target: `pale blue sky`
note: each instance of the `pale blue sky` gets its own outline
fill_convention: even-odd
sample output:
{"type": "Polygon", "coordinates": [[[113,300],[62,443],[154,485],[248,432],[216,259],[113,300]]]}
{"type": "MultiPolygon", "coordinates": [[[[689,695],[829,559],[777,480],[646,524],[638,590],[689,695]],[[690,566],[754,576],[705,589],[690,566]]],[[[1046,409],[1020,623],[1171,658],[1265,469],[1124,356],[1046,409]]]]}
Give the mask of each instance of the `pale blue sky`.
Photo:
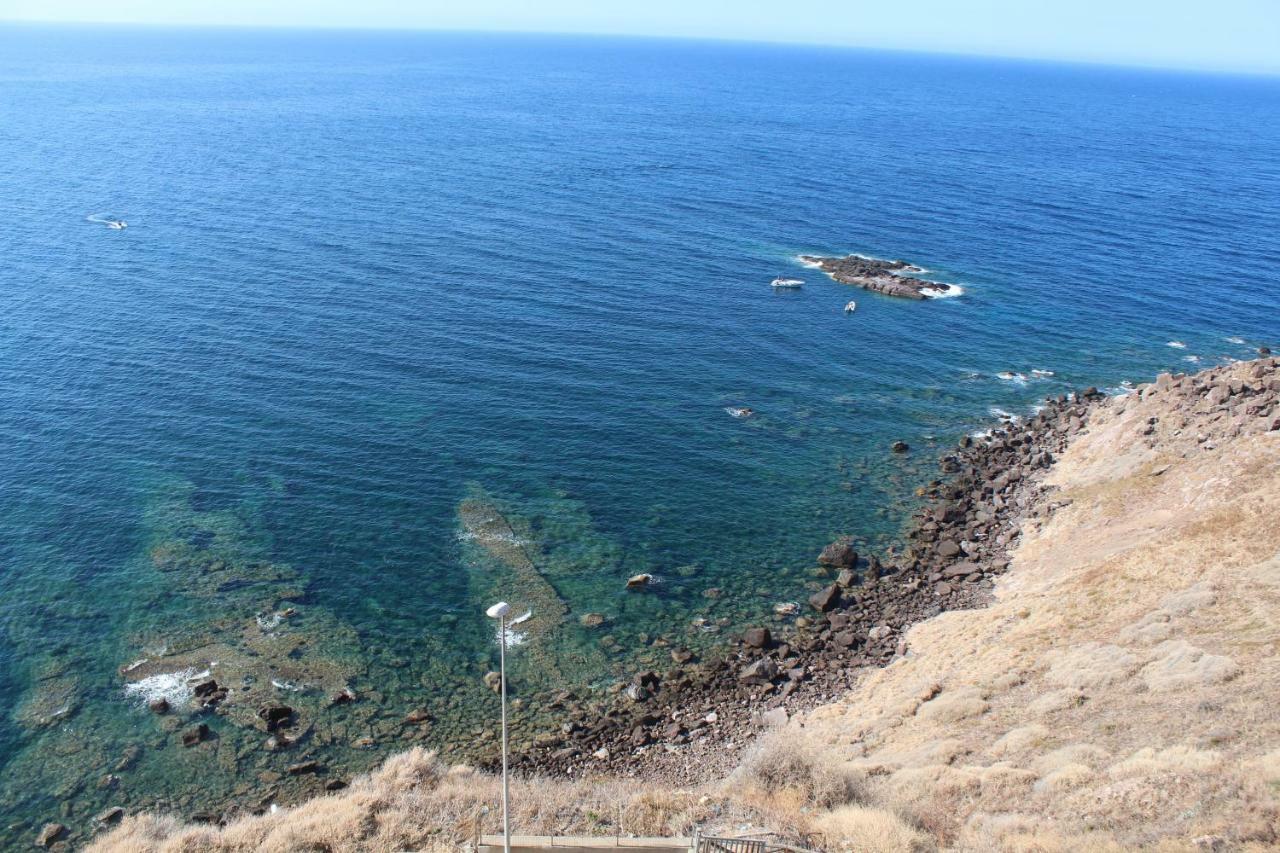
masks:
{"type": "Polygon", "coordinates": [[[1280,73],[1280,0],[636,0],[627,3],[602,0],[0,0],[0,20],[128,22],[132,23],[488,30],[624,34],[761,40],[924,50],[1129,64],[1280,73]]]}

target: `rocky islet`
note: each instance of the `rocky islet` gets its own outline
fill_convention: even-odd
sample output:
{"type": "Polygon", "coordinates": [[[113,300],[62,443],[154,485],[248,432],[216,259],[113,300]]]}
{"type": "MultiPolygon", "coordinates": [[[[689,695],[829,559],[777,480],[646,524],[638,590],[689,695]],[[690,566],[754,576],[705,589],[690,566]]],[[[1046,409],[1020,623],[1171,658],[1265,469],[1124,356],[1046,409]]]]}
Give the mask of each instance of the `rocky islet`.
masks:
{"type": "Polygon", "coordinates": [[[837,282],[856,286],[874,292],[893,297],[917,300],[940,296],[949,292],[951,288],[947,285],[913,277],[908,273],[922,273],[921,268],[900,260],[882,260],[853,254],[842,257],[830,257],[803,255],[799,258],[802,263],[821,270],[837,282]]]}

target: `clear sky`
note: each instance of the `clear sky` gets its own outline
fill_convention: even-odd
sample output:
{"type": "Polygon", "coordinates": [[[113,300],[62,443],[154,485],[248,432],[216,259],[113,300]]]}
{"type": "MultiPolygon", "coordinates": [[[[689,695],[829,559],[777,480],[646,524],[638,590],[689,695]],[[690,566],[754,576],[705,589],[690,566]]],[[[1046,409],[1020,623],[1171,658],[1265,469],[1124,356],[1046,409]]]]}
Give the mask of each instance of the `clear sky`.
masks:
{"type": "Polygon", "coordinates": [[[0,20],[111,22],[165,24],[452,29],[647,35],[759,40],[908,49],[1157,66],[1280,73],[1280,0],[631,0],[241,0],[0,0],[0,20]]]}

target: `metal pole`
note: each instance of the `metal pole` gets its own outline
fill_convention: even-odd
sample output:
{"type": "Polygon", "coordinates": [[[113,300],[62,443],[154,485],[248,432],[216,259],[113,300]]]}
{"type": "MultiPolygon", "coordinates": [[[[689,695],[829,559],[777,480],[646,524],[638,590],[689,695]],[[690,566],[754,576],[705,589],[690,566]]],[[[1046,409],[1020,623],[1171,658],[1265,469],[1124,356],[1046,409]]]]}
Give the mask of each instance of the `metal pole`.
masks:
{"type": "Polygon", "coordinates": [[[500,617],[500,661],[501,695],[502,753],[502,767],[503,775],[502,782],[504,849],[504,853],[511,853],[509,813],[508,756],[508,734],[506,712],[506,700],[507,686],[505,672],[506,619],[505,614],[500,617]]]}

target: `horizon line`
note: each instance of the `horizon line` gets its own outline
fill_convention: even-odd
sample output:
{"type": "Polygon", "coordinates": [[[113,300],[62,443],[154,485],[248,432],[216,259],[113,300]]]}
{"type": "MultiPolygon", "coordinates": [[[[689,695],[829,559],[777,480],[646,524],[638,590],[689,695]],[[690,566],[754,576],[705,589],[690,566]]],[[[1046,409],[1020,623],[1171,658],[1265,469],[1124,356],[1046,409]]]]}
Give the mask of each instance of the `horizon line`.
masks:
{"type": "Polygon", "coordinates": [[[1102,59],[1060,56],[1038,56],[1010,53],[984,53],[959,50],[855,43],[672,34],[584,31],[460,28],[416,26],[365,26],[357,24],[259,24],[255,23],[165,22],[91,20],[61,21],[40,19],[0,18],[0,27],[11,25],[80,28],[106,27],[163,30],[205,30],[355,33],[487,35],[597,39],[611,38],[644,41],[669,41],[811,48],[1014,62],[1183,74],[1275,79],[1280,76],[1280,64],[1270,68],[1196,65],[1175,65],[1137,60],[1102,59]]]}

